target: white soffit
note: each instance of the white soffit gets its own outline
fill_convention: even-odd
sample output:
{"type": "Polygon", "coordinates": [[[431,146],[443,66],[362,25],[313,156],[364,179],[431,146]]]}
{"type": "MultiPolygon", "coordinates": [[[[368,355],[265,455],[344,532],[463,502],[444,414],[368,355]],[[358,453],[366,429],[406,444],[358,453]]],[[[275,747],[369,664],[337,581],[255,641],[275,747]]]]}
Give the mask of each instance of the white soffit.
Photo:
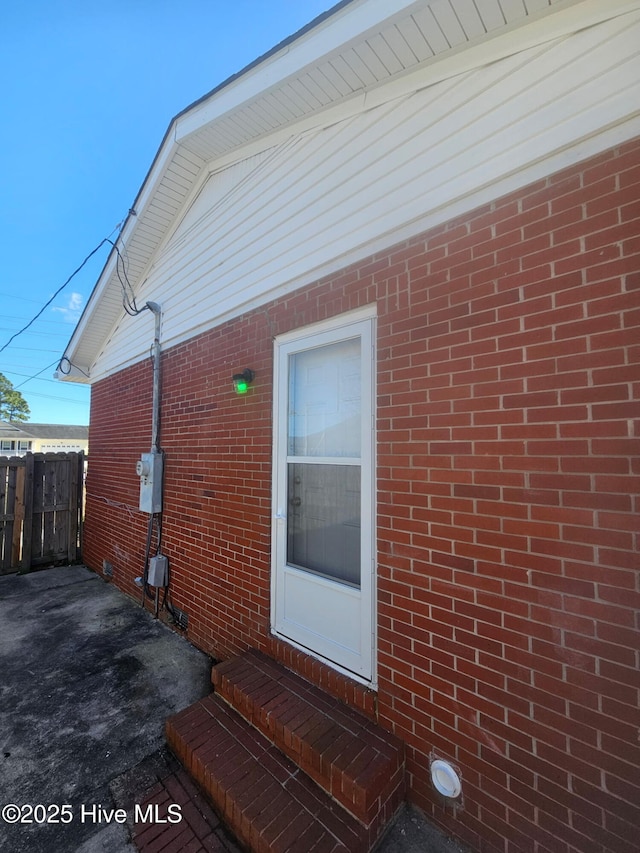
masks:
{"type": "MultiPolygon", "coordinates": [[[[639,0],[372,0],[354,0],[319,18],[317,23],[182,112],[172,122],[120,236],[128,257],[127,276],[134,290],[145,276],[152,258],[176,224],[185,203],[210,172],[258,150],[291,131],[332,121],[336,115],[359,110],[517,52],[640,8],[639,0]]],[[[65,379],[86,382],[91,366],[122,313],[121,284],[112,252],[64,354],[86,374],[73,369],[65,379]]]]}
{"type": "Polygon", "coordinates": [[[621,13],[615,7],[629,10],[639,3],[596,0],[426,0],[410,3],[386,0],[352,3],[300,38],[176,119],[173,140],[206,161],[213,161],[261,137],[314,115],[320,123],[323,111],[373,91],[392,80],[401,80],[419,69],[431,68],[431,73],[421,81],[425,85],[585,27],[621,13]],[[548,16],[553,15],[553,26],[549,27],[548,16]]]}

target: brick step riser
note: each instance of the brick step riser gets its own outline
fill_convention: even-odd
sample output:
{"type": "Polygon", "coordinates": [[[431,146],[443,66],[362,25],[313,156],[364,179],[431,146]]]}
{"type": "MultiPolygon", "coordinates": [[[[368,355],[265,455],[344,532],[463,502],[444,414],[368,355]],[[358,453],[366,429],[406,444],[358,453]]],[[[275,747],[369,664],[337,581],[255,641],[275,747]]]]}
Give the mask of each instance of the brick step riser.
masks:
{"type": "Polygon", "coordinates": [[[210,800],[227,825],[252,853],[298,853],[302,849],[316,853],[368,853],[375,841],[365,829],[312,782],[268,741],[217,697],[211,696],[166,721],[166,734],[168,745],[210,800]]]}
{"type": "Polygon", "coordinates": [[[237,658],[218,665],[212,669],[212,681],[218,695],[276,746],[317,784],[361,822],[372,839],[377,838],[404,800],[404,751],[402,742],[385,732],[358,713],[347,708],[318,689],[260,653],[252,650],[237,658]]]}

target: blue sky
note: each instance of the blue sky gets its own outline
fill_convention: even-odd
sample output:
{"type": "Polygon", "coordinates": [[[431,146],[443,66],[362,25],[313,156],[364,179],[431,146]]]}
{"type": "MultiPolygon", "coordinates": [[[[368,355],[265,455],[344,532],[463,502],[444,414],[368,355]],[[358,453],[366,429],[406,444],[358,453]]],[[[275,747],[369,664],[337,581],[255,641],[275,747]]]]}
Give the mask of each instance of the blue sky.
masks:
{"type": "MultiPolygon", "coordinates": [[[[2,80],[0,152],[0,349],[37,314],[93,249],[116,228],[132,204],[173,116],[333,5],[336,0],[180,0],[113,0],[109,4],[88,0],[31,0],[0,5],[0,76],[2,80]]],[[[106,259],[106,244],[65,288],[33,325],[0,352],[0,370],[27,399],[33,422],[85,424],[89,422],[89,387],[55,381],[52,374],[106,259]]]]}

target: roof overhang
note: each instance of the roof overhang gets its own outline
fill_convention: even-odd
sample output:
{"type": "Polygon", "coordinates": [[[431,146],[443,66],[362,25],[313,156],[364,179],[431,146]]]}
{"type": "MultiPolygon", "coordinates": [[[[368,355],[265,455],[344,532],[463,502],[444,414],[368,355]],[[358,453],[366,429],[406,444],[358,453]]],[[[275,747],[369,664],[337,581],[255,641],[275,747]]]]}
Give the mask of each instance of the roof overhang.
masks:
{"type": "MultiPolygon", "coordinates": [[[[145,277],[156,253],[173,229],[185,205],[209,174],[306,127],[317,127],[392,98],[538,45],[638,9],[640,0],[524,0],[520,3],[471,3],[466,0],[345,0],[178,114],[171,123],[120,233],[119,244],[128,261],[127,278],[134,292],[145,277]]],[[[91,382],[91,367],[122,314],[122,284],[118,275],[116,251],[111,252],[62,358],[71,366],[62,378],[73,381],[91,382]]]]}

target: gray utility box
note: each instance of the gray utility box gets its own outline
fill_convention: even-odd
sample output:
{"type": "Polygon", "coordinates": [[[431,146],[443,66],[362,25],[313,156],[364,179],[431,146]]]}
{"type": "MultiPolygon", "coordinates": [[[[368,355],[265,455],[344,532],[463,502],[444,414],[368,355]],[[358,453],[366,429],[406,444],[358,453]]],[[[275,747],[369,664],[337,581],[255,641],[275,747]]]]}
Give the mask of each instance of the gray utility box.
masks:
{"type": "Polygon", "coordinates": [[[162,512],[162,468],[163,458],[161,452],[153,451],[149,453],[143,453],[136,466],[136,471],[140,478],[140,500],[139,507],[141,511],[151,514],[162,512]]]}
{"type": "Polygon", "coordinates": [[[166,556],[160,554],[150,558],[148,572],[148,585],[155,587],[166,587],[168,579],[168,560],[166,556]]]}

